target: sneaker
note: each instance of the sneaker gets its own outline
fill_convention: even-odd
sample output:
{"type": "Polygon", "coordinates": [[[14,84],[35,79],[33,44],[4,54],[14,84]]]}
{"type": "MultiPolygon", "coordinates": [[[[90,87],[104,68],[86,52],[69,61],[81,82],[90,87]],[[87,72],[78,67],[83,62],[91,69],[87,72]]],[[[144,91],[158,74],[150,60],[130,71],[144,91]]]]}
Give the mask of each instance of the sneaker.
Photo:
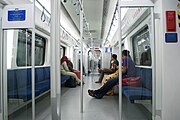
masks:
{"type": "Polygon", "coordinates": [[[89,95],[93,97],[96,97],[94,95],[94,91],[89,89],[88,92],[89,95]]]}
{"type": "Polygon", "coordinates": [[[89,95],[97,99],[100,99],[104,96],[100,96],[93,91],[95,90],[91,90],[89,89],[88,91],[89,95]]]}

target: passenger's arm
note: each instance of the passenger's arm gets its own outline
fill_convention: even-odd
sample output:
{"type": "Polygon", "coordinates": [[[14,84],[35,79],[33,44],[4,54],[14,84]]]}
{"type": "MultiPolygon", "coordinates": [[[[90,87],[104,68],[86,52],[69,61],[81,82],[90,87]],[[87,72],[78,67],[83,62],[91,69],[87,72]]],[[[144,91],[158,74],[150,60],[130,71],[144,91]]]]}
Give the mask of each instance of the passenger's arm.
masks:
{"type": "Polygon", "coordinates": [[[122,74],[125,74],[127,71],[127,66],[122,66],[122,74]]]}
{"type": "Polygon", "coordinates": [[[66,62],[63,62],[62,64],[64,68],[65,71],[69,71],[68,67],[66,62]]]}
{"type": "Polygon", "coordinates": [[[122,68],[122,74],[128,73],[127,72],[127,68],[128,70],[127,65],[128,64],[127,61],[128,61],[127,57],[123,59],[122,68]]]}
{"type": "Polygon", "coordinates": [[[111,67],[112,72],[113,71],[116,71],[117,65],[113,63],[111,67]]]}

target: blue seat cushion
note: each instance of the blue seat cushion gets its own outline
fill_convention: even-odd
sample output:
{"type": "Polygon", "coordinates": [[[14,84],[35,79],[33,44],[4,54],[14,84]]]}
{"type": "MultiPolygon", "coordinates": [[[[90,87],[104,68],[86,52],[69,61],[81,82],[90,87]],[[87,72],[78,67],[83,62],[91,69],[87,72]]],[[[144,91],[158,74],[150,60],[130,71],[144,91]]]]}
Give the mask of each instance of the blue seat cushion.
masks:
{"type": "Polygon", "coordinates": [[[123,92],[127,90],[140,90],[138,89],[143,88],[141,87],[129,86],[123,86],[122,89],[123,92]]]}
{"type": "Polygon", "coordinates": [[[152,92],[148,89],[141,87],[132,87],[127,89],[123,88],[123,94],[127,97],[129,101],[133,103],[135,99],[136,100],[151,100],[152,98],[152,92]]]}
{"type": "Polygon", "coordinates": [[[17,95],[18,97],[17,93],[17,89],[15,90],[8,91],[8,98],[18,98],[17,95]]]}
{"type": "MultiPolygon", "coordinates": [[[[26,87],[18,89],[11,91],[8,92],[8,98],[12,98],[23,99],[25,101],[31,100],[32,96],[32,90],[31,86],[27,87],[26,87]]],[[[35,91],[35,96],[36,96],[40,95],[40,91],[38,90],[35,91]]]]}
{"type": "MultiPolygon", "coordinates": [[[[31,72],[31,68],[25,68],[27,69],[22,69],[8,70],[7,73],[8,91],[8,98],[24,99],[23,100],[25,101],[30,100],[32,97],[32,87],[31,89],[32,84],[31,79],[32,77],[31,72]]],[[[35,97],[50,89],[50,67],[41,67],[39,68],[35,68],[35,97]]],[[[69,79],[69,77],[67,76],[63,79],[69,79]]]]}
{"type": "Polygon", "coordinates": [[[49,90],[50,88],[50,81],[44,81],[40,83],[36,83],[36,85],[35,90],[41,91],[39,92],[42,93],[49,90]]]}

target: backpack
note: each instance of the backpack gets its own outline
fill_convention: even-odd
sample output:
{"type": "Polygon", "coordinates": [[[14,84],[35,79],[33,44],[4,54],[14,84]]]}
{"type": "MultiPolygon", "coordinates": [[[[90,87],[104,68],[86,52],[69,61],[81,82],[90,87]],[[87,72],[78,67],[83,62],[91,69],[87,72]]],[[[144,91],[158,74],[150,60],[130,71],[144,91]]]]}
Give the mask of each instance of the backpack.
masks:
{"type": "Polygon", "coordinates": [[[66,79],[65,86],[71,88],[75,88],[76,86],[76,80],[72,77],[70,77],[67,81],[66,79]]]}

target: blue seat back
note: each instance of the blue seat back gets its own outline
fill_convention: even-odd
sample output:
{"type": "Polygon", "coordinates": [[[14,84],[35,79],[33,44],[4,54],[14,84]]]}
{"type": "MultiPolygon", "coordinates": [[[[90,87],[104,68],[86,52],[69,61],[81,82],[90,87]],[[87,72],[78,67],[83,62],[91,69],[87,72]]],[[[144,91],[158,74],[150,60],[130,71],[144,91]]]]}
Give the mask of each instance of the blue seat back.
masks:
{"type": "Polygon", "coordinates": [[[137,76],[140,76],[141,78],[142,83],[142,87],[146,88],[150,90],[152,90],[152,69],[150,68],[144,68],[136,67],[136,72],[137,76]]]}
{"type": "Polygon", "coordinates": [[[17,81],[16,80],[17,84],[17,88],[21,88],[31,85],[31,71],[28,67],[28,69],[16,69],[15,72],[16,79],[17,81]]]}
{"type": "Polygon", "coordinates": [[[140,76],[141,77],[142,76],[142,72],[140,67],[136,67],[136,76],[140,76]]]}
{"type": "Polygon", "coordinates": [[[152,69],[150,68],[142,68],[142,73],[143,79],[142,83],[143,87],[148,88],[146,89],[152,90],[152,69]]]}
{"type": "MultiPolygon", "coordinates": [[[[22,68],[24,69],[20,69],[8,70],[7,72],[8,96],[10,98],[15,98],[22,99],[26,101],[31,99],[32,94],[31,89],[32,91],[32,69],[30,68],[22,68]]],[[[35,96],[37,96],[49,90],[50,88],[50,67],[37,67],[39,68],[35,68],[35,96]]],[[[66,80],[70,78],[70,76],[61,76],[61,83],[65,82],[66,80]]]]}
{"type": "Polygon", "coordinates": [[[50,67],[44,67],[44,79],[46,80],[50,80],[50,67]]]}
{"type": "Polygon", "coordinates": [[[7,79],[8,91],[11,91],[17,89],[17,83],[15,74],[15,70],[7,70],[7,79]]]}
{"type": "Polygon", "coordinates": [[[40,68],[36,68],[35,71],[35,83],[36,83],[40,82],[44,80],[44,67],[38,67],[40,68]]]}

